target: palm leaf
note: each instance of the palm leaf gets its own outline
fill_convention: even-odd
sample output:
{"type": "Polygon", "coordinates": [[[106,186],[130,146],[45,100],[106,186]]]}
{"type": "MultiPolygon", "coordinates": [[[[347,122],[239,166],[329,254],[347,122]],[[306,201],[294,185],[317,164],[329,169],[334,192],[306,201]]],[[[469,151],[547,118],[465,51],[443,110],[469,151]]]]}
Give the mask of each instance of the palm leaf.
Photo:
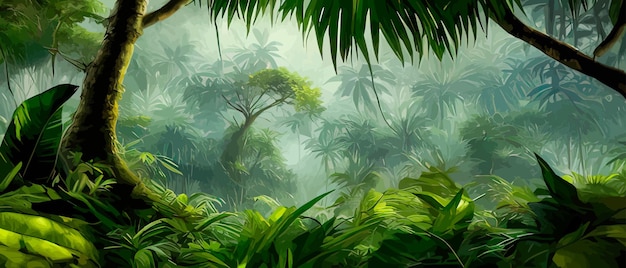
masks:
{"type": "Polygon", "coordinates": [[[421,57],[427,45],[441,60],[446,50],[451,56],[455,53],[463,38],[470,35],[475,36],[477,31],[477,22],[486,25],[488,12],[496,12],[502,9],[521,4],[519,0],[509,0],[503,1],[481,0],[414,1],[408,0],[394,1],[390,0],[348,1],[321,1],[287,0],[279,2],[275,0],[227,0],[221,1],[207,0],[207,7],[214,22],[219,17],[227,16],[229,25],[235,16],[245,19],[248,29],[258,16],[267,12],[273,17],[276,12],[280,14],[283,20],[288,16],[294,17],[303,31],[303,39],[313,30],[321,53],[324,43],[324,35],[328,35],[332,60],[335,67],[339,55],[344,62],[355,45],[369,64],[370,60],[369,50],[366,40],[366,33],[368,17],[374,53],[377,59],[379,53],[380,33],[382,33],[395,55],[402,60],[408,55],[412,60],[416,50],[421,57]],[[479,15],[482,9],[486,16],[479,15]],[[280,2],[278,10],[273,9],[280,2]]]}

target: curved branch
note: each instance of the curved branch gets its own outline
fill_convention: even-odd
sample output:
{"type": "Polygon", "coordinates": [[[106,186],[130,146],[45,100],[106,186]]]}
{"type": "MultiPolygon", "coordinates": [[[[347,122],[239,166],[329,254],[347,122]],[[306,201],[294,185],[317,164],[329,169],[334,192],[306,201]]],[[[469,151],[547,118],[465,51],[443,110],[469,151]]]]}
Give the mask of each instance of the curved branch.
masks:
{"type": "Polygon", "coordinates": [[[275,101],[268,105],[255,112],[252,116],[256,116],[257,117],[267,110],[280,104],[284,102],[289,96],[284,97],[279,99],[276,99],[275,101]]]}
{"type": "Polygon", "coordinates": [[[144,29],[150,26],[171,16],[182,7],[189,3],[189,0],[169,0],[167,3],[157,10],[156,10],[145,15],[142,20],[142,26],[144,29]]]}
{"type": "Polygon", "coordinates": [[[250,113],[245,110],[240,104],[234,104],[223,95],[222,94],[223,99],[227,102],[227,105],[236,110],[240,112],[247,118],[250,113]]]}
{"type": "Polygon", "coordinates": [[[490,5],[487,8],[493,9],[489,17],[508,33],[525,42],[535,47],[548,56],[567,66],[584,74],[594,78],[613,89],[626,98],[626,73],[622,70],[600,63],[568,44],[530,27],[523,23],[515,16],[510,8],[506,7],[503,11],[501,7],[496,8],[490,5]],[[499,13],[503,15],[495,15],[499,13]]]}
{"type": "Polygon", "coordinates": [[[594,51],[594,58],[600,57],[606,53],[619,39],[622,35],[626,29],[626,1],[622,1],[619,9],[619,13],[615,24],[613,28],[606,37],[594,51]]]}

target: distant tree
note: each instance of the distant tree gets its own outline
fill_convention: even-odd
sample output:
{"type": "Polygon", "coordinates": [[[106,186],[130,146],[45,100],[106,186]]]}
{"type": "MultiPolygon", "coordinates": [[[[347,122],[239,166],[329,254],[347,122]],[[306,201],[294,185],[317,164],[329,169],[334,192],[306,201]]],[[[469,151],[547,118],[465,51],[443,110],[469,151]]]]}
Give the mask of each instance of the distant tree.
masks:
{"type": "Polygon", "coordinates": [[[246,47],[241,47],[231,50],[236,53],[233,57],[234,62],[247,72],[254,72],[268,68],[279,68],[275,60],[281,57],[278,53],[278,48],[282,44],[279,42],[269,40],[269,33],[268,28],[261,32],[259,29],[254,29],[253,32],[256,42],[246,47]]]}
{"type": "Polygon", "coordinates": [[[470,66],[470,68],[455,68],[451,66],[447,71],[443,67],[432,69],[427,71],[421,75],[422,79],[412,86],[411,90],[414,96],[422,98],[422,104],[427,107],[426,111],[431,119],[436,119],[435,122],[441,125],[448,114],[456,115],[457,111],[457,103],[464,103],[465,99],[464,95],[471,90],[475,90],[477,85],[481,78],[478,66],[470,66]]]}
{"type": "MultiPolygon", "coordinates": [[[[98,45],[102,38],[100,33],[92,33],[79,24],[88,19],[102,24],[104,19],[100,14],[105,10],[103,5],[97,0],[54,0],[46,1],[24,0],[6,0],[0,2],[0,62],[3,66],[0,77],[0,83],[5,84],[13,98],[9,103],[18,103],[25,99],[19,94],[25,92],[11,84],[12,76],[17,75],[22,71],[33,72],[30,68],[38,69],[47,61],[51,62],[51,73],[62,71],[55,64],[58,55],[82,70],[95,55],[98,45]]],[[[9,104],[7,109],[14,109],[9,104]]]]}
{"type": "Polygon", "coordinates": [[[242,114],[244,118],[237,131],[231,134],[221,157],[221,163],[234,180],[238,180],[242,172],[245,172],[245,168],[241,163],[241,153],[244,147],[244,140],[245,134],[259,116],[269,109],[286,104],[294,105],[296,111],[302,111],[311,114],[318,114],[323,110],[320,99],[321,93],[320,89],[311,87],[311,83],[298,75],[290,72],[284,68],[268,69],[259,71],[251,75],[248,81],[235,88],[233,96],[224,97],[229,107],[237,111],[242,114]]]}
{"type": "Polygon", "coordinates": [[[27,66],[48,58],[49,54],[56,55],[60,53],[87,61],[94,57],[102,34],[89,31],[79,24],[88,19],[100,23],[104,22],[104,18],[100,15],[105,9],[100,1],[94,0],[54,0],[46,1],[24,0],[6,0],[0,2],[0,63],[15,64],[19,66],[27,66]]]}
{"type": "Polygon", "coordinates": [[[343,159],[343,153],[344,145],[339,138],[342,133],[342,128],[343,122],[336,120],[329,120],[323,119],[321,127],[317,130],[319,133],[316,138],[314,136],[306,142],[305,148],[310,150],[314,153],[316,158],[321,158],[326,172],[329,173],[339,165],[343,159]]]}
{"type": "Polygon", "coordinates": [[[378,65],[371,65],[371,74],[368,65],[363,64],[357,69],[352,67],[344,66],[339,67],[338,75],[328,80],[327,83],[332,82],[341,82],[338,90],[335,94],[341,97],[348,96],[352,96],[354,104],[358,108],[364,108],[374,112],[377,106],[371,93],[375,87],[377,93],[385,93],[389,94],[388,86],[395,84],[395,76],[389,71],[378,65]]]}

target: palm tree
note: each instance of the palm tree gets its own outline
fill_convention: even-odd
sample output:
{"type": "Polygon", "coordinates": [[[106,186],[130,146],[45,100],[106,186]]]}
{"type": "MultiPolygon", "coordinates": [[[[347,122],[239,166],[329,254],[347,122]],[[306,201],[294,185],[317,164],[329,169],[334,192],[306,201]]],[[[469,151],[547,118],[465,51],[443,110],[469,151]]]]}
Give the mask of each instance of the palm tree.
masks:
{"type": "Polygon", "coordinates": [[[365,156],[376,150],[377,146],[377,136],[375,132],[376,124],[369,118],[361,116],[349,116],[346,118],[341,119],[342,125],[342,134],[337,139],[344,144],[347,155],[354,155],[365,156]]]}
{"type": "Polygon", "coordinates": [[[405,100],[404,102],[397,105],[395,111],[389,118],[391,128],[383,128],[382,133],[383,137],[382,139],[386,146],[394,151],[398,154],[403,154],[415,149],[422,148],[425,144],[425,139],[429,132],[426,126],[430,120],[424,116],[424,108],[422,108],[420,103],[405,100]]]}
{"type": "Polygon", "coordinates": [[[183,43],[180,45],[174,47],[162,41],[160,43],[163,53],[155,53],[151,56],[155,59],[155,64],[152,66],[153,70],[158,72],[162,76],[174,76],[177,74],[188,74],[189,72],[187,64],[191,61],[191,54],[194,50],[194,44],[183,43]]]}
{"type": "Polygon", "coordinates": [[[234,52],[233,60],[246,72],[251,73],[268,68],[277,68],[278,66],[275,60],[281,57],[277,52],[282,44],[276,41],[269,41],[269,33],[268,29],[264,29],[262,33],[259,29],[254,29],[253,32],[256,42],[246,47],[242,47],[230,50],[234,52]]]}
{"type": "Polygon", "coordinates": [[[343,123],[339,120],[330,120],[322,119],[322,126],[317,130],[319,134],[317,138],[313,137],[307,141],[305,149],[309,149],[314,153],[316,158],[321,158],[324,164],[325,170],[328,173],[335,169],[341,162],[344,158],[343,149],[345,148],[342,142],[340,142],[339,138],[342,132],[342,127],[343,123]]]}
{"type": "Polygon", "coordinates": [[[352,67],[346,66],[339,66],[338,75],[328,80],[326,83],[333,82],[341,82],[335,95],[342,97],[347,96],[352,96],[354,104],[358,108],[364,108],[375,113],[377,105],[374,102],[371,94],[375,89],[378,94],[384,93],[389,94],[389,90],[387,86],[395,84],[395,76],[389,71],[378,65],[371,65],[371,73],[368,65],[363,63],[358,70],[352,67]]]}
{"type": "Polygon", "coordinates": [[[479,66],[470,66],[466,68],[455,66],[447,66],[444,68],[443,64],[438,64],[436,69],[432,67],[420,74],[421,79],[410,88],[414,96],[422,98],[421,102],[427,109],[428,116],[436,122],[441,125],[448,114],[455,115],[457,112],[457,104],[464,104],[465,98],[464,96],[476,89],[480,80],[479,66]]]}
{"type": "Polygon", "coordinates": [[[535,101],[539,103],[539,108],[553,115],[553,118],[561,118],[554,122],[558,125],[562,125],[567,129],[569,133],[587,132],[595,129],[599,131],[604,135],[606,127],[599,123],[591,106],[598,107],[597,103],[586,100],[582,96],[590,94],[582,94],[583,92],[597,90],[589,79],[572,72],[559,64],[553,67],[552,62],[545,59],[538,58],[534,60],[533,72],[538,75],[541,79],[542,84],[531,90],[528,94],[535,101]],[[569,118],[574,119],[571,121],[564,121],[563,118],[569,118]]]}
{"type": "Polygon", "coordinates": [[[197,124],[204,128],[209,128],[208,131],[215,132],[215,129],[223,129],[226,123],[223,114],[228,108],[227,102],[224,102],[223,96],[227,96],[233,92],[236,88],[235,82],[228,78],[216,76],[212,78],[205,73],[200,73],[192,76],[188,85],[184,90],[183,97],[183,101],[188,105],[186,110],[192,113],[197,124]]]}
{"type": "Polygon", "coordinates": [[[281,125],[290,128],[291,132],[295,134],[297,138],[298,148],[298,159],[301,159],[301,151],[302,147],[301,140],[301,135],[311,138],[313,134],[312,125],[312,117],[304,113],[298,112],[294,112],[283,118],[279,119],[281,125]]]}
{"type": "Polygon", "coordinates": [[[487,114],[493,115],[500,112],[508,112],[518,107],[520,99],[518,92],[510,89],[511,85],[507,83],[508,79],[500,75],[492,74],[489,77],[481,81],[480,90],[476,97],[476,101],[477,107],[482,107],[487,114]]]}

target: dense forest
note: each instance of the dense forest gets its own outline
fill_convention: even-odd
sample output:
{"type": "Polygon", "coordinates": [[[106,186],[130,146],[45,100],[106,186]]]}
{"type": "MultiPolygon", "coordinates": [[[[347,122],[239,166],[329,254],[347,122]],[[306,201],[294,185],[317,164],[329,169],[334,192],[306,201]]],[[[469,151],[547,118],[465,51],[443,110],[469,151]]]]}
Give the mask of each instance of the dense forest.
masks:
{"type": "Polygon", "coordinates": [[[379,0],[357,1],[309,0],[0,0],[0,267],[373,267],[626,267],[626,3],[622,0],[379,0]]]}

